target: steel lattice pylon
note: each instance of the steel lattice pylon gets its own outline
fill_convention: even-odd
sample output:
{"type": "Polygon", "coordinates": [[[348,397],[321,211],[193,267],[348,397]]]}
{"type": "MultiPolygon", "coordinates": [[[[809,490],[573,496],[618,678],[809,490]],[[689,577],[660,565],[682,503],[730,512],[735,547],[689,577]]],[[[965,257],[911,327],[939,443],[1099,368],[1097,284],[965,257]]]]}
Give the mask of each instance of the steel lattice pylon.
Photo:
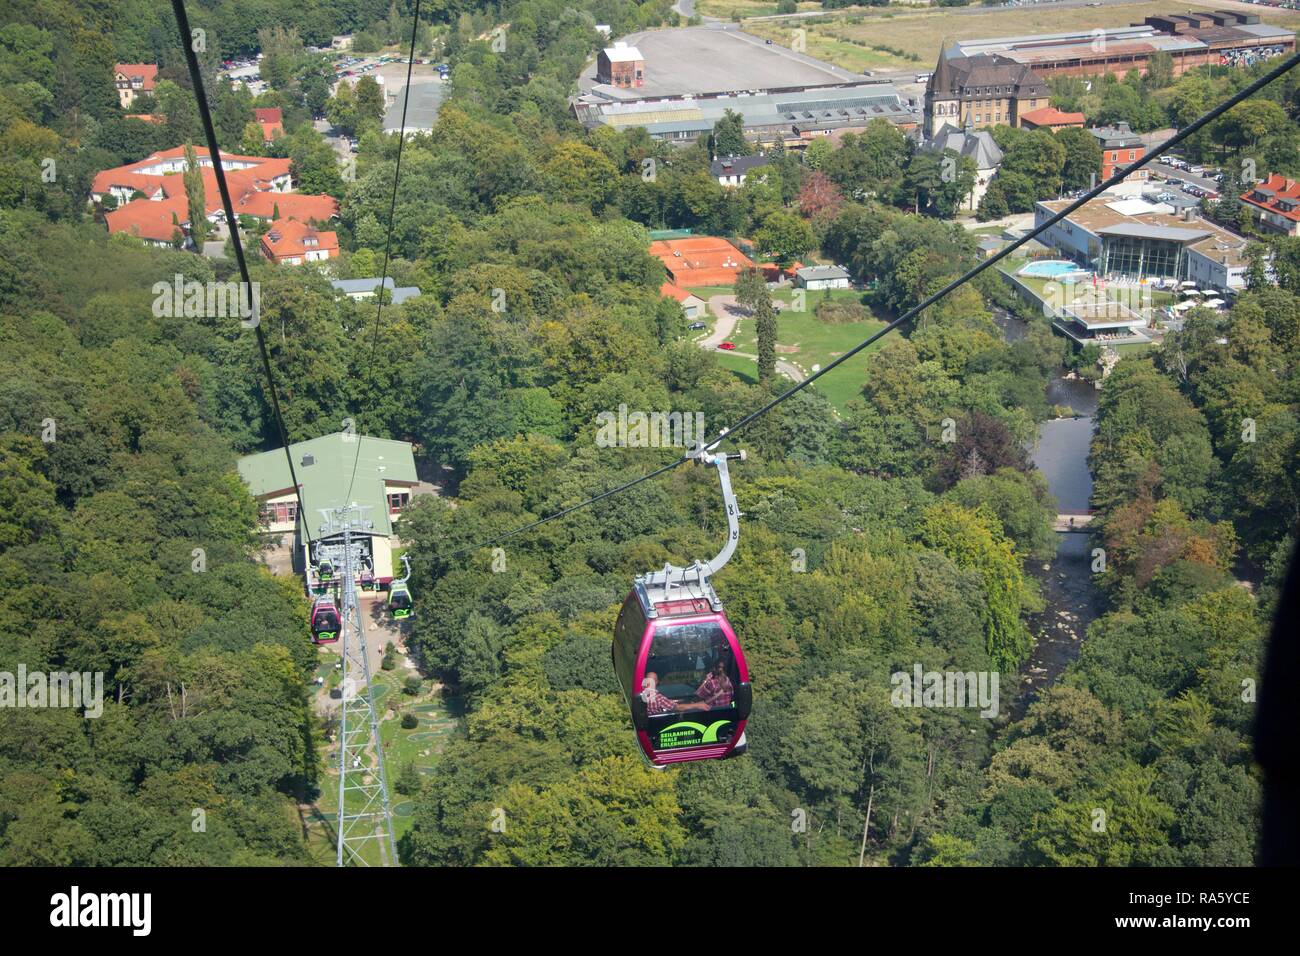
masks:
{"type": "Polygon", "coordinates": [[[356,506],[326,511],[327,521],[321,537],[342,538],[342,544],[321,542],[317,547],[318,555],[332,559],[336,568],[341,568],[340,647],[342,658],[341,704],[338,742],[339,804],[337,827],[337,864],[371,865],[365,850],[374,845],[381,865],[398,865],[384,759],[372,694],[368,656],[357,593],[356,574],[361,565],[361,545],[352,534],[369,526],[360,519],[356,506]]]}

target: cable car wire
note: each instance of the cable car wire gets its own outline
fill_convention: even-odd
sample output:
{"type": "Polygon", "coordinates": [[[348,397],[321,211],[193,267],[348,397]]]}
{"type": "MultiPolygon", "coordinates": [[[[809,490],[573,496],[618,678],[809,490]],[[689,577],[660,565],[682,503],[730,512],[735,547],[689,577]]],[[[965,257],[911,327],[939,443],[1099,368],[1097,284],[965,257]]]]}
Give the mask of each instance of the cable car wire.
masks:
{"type": "MultiPolygon", "coordinates": [[[[721,430],[712,441],[700,445],[712,449],[821,377],[861,352],[887,334],[909,322],[945,297],[1110,188],[1170,150],[1270,83],[1284,75],[1300,63],[1300,51],[1201,116],[1139,159],[1127,165],[1020,238],[972,268],[822,368],[746,415],[733,425],[721,430]]],[[[692,454],[688,453],[656,470],[578,503],[476,544],[432,556],[436,560],[447,560],[500,542],[609,498],[693,460],[692,454]]]]}
{"type": "MultiPolygon", "coordinates": [[[[415,0],[406,83],[404,93],[393,181],[381,279],[376,297],[378,301],[374,332],[368,363],[367,378],[374,369],[374,361],[378,346],[381,320],[385,296],[385,284],[387,280],[392,236],[395,224],[395,210],[399,186],[402,154],[405,137],[405,131],[418,31],[421,0],[415,0]]],[[[358,436],[356,452],[346,494],[343,500],[349,502],[357,471],[361,447],[360,436],[358,436]]]]}
{"type": "MultiPolygon", "coordinates": [[[[249,290],[251,303],[252,283],[224,170],[220,160],[220,151],[196,53],[193,48],[192,35],[183,0],[171,0],[176,19],[209,151],[215,177],[221,197],[232,244],[244,288],[249,290]]],[[[280,401],[265,339],[258,315],[254,331],[267,383],[267,388],[287,462],[297,504],[298,516],[309,546],[314,543],[311,533],[301,487],[296,476],[287,428],[281,410],[280,401]]]]}

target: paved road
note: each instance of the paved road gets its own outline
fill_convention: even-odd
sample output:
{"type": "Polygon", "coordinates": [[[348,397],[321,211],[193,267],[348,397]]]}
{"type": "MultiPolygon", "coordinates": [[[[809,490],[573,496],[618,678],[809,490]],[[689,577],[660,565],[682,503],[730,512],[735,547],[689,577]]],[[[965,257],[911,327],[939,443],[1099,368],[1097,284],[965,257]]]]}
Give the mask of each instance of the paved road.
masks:
{"type": "Polygon", "coordinates": [[[961,221],[962,226],[969,231],[993,226],[1006,229],[1032,227],[1034,222],[1034,213],[1021,213],[1007,216],[1000,219],[986,221],[982,222],[974,218],[961,221]]]}
{"type": "Polygon", "coordinates": [[[351,155],[349,146],[345,137],[325,119],[313,120],[313,127],[321,133],[326,142],[334,149],[341,162],[345,162],[351,155]]]}
{"type": "MultiPolygon", "coordinates": [[[[708,304],[717,321],[711,334],[699,340],[697,344],[703,349],[714,351],[720,343],[729,340],[740,319],[748,316],[748,312],[737,305],[734,294],[720,294],[710,298],[708,304]]],[[[800,368],[789,361],[778,359],[776,363],[776,372],[796,382],[802,381],[806,376],[800,368]]],[[[757,362],[758,355],[737,351],[731,351],[727,353],[757,362]]]]}
{"type": "Polygon", "coordinates": [[[700,348],[715,349],[720,343],[729,339],[739,319],[747,313],[737,305],[734,294],[720,294],[710,298],[708,302],[709,309],[717,319],[713,332],[699,341],[700,348]]]}

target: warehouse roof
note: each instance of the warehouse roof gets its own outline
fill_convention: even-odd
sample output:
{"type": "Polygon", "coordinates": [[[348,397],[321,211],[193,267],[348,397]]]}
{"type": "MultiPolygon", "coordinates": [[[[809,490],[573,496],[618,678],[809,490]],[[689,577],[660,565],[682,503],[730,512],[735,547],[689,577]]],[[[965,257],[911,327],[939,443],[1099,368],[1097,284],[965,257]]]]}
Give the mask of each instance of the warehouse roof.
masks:
{"type": "Polygon", "coordinates": [[[604,125],[619,127],[642,126],[652,135],[672,132],[707,131],[729,110],[741,114],[746,128],[783,127],[790,129],[822,129],[867,125],[872,119],[883,118],[896,123],[916,122],[917,113],[893,86],[877,83],[818,87],[793,91],[673,98],[605,99],[596,88],[575,102],[575,113],[587,126],[604,125]]]}

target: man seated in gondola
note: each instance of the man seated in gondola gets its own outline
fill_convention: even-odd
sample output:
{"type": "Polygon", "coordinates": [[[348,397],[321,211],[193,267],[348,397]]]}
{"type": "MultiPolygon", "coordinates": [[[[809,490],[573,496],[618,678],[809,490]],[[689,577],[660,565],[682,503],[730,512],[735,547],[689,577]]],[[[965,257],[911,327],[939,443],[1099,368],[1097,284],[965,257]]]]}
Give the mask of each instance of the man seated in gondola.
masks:
{"type": "Polygon", "coordinates": [[[718,709],[726,707],[732,703],[734,695],[734,688],[726,672],[726,665],[722,660],[718,660],[714,665],[710,673],[695,692],[695,697],[704,704],[701,709],[718,709]]]}
{"type": "Polygon", "coordinates": [[[642,685],[641,699],[645,702],[648,714],[652,715],[693,710],[702,710],[709,709],[707,705],[701,702],[676,702],[660,692],[657,688],[658,675],[654,672],[649,672],[643,680],[642,685]]]}

